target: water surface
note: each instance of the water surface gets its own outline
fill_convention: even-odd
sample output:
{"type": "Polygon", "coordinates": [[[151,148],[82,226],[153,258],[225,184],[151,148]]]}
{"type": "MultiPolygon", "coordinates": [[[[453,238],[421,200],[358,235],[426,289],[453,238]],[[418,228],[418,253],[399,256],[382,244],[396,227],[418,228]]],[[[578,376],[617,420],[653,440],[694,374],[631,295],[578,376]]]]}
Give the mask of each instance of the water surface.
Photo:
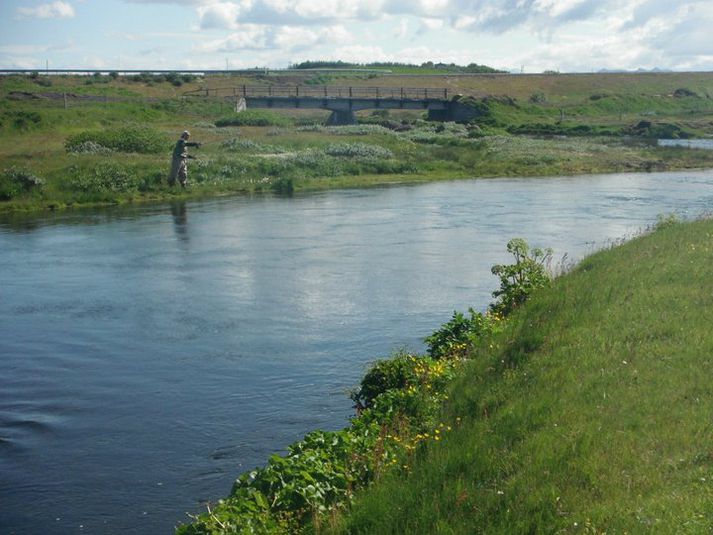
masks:
{"type": "Polygon", "coordinates": [[[694,149],[700,149],[713,150],[713,139],[659,139],[657,143],[658,146],[669,147],[682,147],[694,149]]]}
{"type": "Polygon", "coordinates": [[[515,235],[575,258],[653,223],[661,212],[693,216],[713,208],[713,171],[564,178],[478,180],[360,191],[334,191],[288,198],[237,199],[137,208],[71,212],[40,218],[0,219],[0,357],[3,369],[0,390],[0,532],[24,534],[121,533],[167,533],[190,512],[201,511],[200,502],[226,496],[235,477],[315,428],[343,428],[352,409],[345,392],[357,382],[369,362],[402,347],[423,350],[422,338],[448,319],[454,309],[485,309],[497,282],[489,267],[508,260],[504,244],[515,235]]]}

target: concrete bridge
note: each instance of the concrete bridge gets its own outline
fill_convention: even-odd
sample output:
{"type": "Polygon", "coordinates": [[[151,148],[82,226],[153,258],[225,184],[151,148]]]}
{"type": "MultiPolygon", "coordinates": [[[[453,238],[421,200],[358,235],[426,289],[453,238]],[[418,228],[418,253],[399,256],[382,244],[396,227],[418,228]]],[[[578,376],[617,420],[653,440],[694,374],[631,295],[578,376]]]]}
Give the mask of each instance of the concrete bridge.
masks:
{"type": "Polygon", "coordinates": [[[369,109],[403,109],[428,111],[428,120],[465,122],[477,116],[477,112],[459,103],[447,88],[406,88],[314,86],[242,86],[200,89],[184,93],[184,97],[196,97],[228,99],[235,102],[237,112],[247,108],[275,108],[324,109],[332,112],[327,124],[340,125],[357,123],[354,112],[369,109]]]}

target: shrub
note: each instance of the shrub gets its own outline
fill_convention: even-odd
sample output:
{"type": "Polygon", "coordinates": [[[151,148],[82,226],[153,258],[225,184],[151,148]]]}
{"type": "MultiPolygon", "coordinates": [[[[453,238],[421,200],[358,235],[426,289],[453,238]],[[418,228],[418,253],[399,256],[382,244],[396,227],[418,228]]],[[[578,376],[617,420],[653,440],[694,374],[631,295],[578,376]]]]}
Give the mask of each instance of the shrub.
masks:
{"type": "Polygon", "coordinates": [[[450,321],[444,324],[425,340],[428,347],[428,354],[435,359],[446,357],[462,358],[466,356],[468,349],[476,342],[494,333],[499,325],[500,317],[496,314],[484,314],[469,308],[469,318],[459,312],[454,312],[453,316],[450,321]]]}
{"type": "Polygon", "coordinates": [[[339,143],[337,144],[331,144],[326,147],[325,153],[331,156],[340,157],[360,159],[386,159],[393,158],[393,153],[389,150],[380,146],[362,143],[339,143]]]}
{"type": "Polygon", "coordinates": [[[525,302],[534,290],[548,286],[551,282],[551,278],[545,267],[552,255],[552,249],[530,248],[526,241],[520,238],[514,238],[507,243],[507,251],[515,257],[515,264],[493,266],[491,272],[500,278],[500,288],[492,294],[498,300],[489,306],[490,311],[501,316],[506,316],[525,302]]]}
{"type": "Polygon", "coordinates": [[[533,93],[529,96],[529,101],[534,104],[539,104],[546,103],[547,101],[546,95],[541,91],[537,91],[533,93]]]}
{"type": "Polygon", "coordinates": [[[124,193],[137,190],[139,186],[139,180],[120,164],[112,161],[107,161],[98,163],[93,169],[87,170],[73,169],[73,174],[70,178],[69,182],[69,186],[74,190],[86,193],[112,192],[119,193],[124,193]]]}
{"type": "Polygon", "coordinates": [[[290,118],[271,111],[263,110],[251,110],[249,109],[230,116],[219,119],[214,123],[219,127],[232,126],[290,126],[293,122],[290,118]]]}
{"type": "Polygon", "coordinates": [[[676,98],[693,97],[698,97],[697,93],[687,88],[678,88],[673,92],[673,96],[676,98]]]}
{"type": "Polygon", "coordinates": [[[114,150],[103,146],[93,141],[86,141],[72,146],[68,151],[74,154],[84,154],[105,155],[110,154],[114,152],[114,150]]]}
{"type": "Polygon", "coordinates": [[[393,358],[378,361],[372,365],[363,378],[357,390],[351,396],[357,405],[363,408],[366,408],[372,405],[377,396],[389,390],[402,388],[406,387],[410,380],[413,381],[415,360],[413,356],[403,353],[393,358]]]}
{"type": "Polygon", "coordinates": [[[0,200],[10,200],[20,195],[34,190],[41,189],[45,184],[44,180],[31,173],[30,171],[14,167],[4,170],[0,177],[0,200]]]}
{"type": "Polygon", "coordinates": [[[314,125],[299,126],[296,130],[300,132],[313,132],[328,133],[334,135],[368,135],[379,134],[394,135],[393,131],[380,125],[372,124],[345,125],[341,126],[332,126],[314,125]]]}
{"type": "Polygon", "coordinates": [[[686,139],[692,137],[692,134],[686,131],[678,125],[670,123],[653,123],[650,121],[641,121],[635,125],[630,126],[626,131],[627,134],[640,137],[654,139],[686,139]]]}
{"type": "Polygon", "coordinates": [[[657,214],[657,221],[654,226],[654,230],[660,230],[675,226],[676,225],[681,223],[681,218],[677,214],[673,213],[667,214],[657,214]]]}
{"type": "Polygon", "coordinates": [[[65,144],[65,149],[69,152],[77,152],[85,143],[90,142],[119,152],[134,153],[160,153],[169,150],[170,146],[168,139],[164,134],[148,127],[136,126],[129,126],[114,130],[86,131],[68,138],[65,144]]]}
{"type": "Polygon", "coordinates": [[[287,195],[292,195],[294,191],[294,184],[292,178],[284,177],[280,177],[271,183],[271,187],[272,191],[278,194],[287,195]]]}
{"type": "Polygon", "coordinates": [[[18,129],[25,130],[39,125],[42,121],[42,117],[39,113],[32,111],[17,111],[9,114],[12,119],[13,126],[18,129]]]}

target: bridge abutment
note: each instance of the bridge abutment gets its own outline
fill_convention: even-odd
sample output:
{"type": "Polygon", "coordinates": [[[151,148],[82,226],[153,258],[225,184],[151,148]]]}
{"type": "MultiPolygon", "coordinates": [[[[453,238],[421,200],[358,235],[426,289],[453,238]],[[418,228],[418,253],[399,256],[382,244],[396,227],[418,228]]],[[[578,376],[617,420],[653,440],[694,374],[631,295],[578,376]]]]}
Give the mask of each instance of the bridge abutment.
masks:
{"type": "Polygon", "coordinates": [[[327,121],[327,125],[333,126],[344,125],[350,125],[357,124],[356,116],[352,110],[333,110],[327,121]]]}

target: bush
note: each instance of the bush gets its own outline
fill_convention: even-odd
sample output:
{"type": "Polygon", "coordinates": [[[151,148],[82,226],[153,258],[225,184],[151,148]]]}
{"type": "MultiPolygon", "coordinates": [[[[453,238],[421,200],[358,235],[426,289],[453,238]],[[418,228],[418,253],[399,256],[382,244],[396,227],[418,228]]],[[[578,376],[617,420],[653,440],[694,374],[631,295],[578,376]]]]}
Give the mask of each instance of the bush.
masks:
{"type": "Polygon", "coordinates": [[[547,99],[545,94],[541,91],[537,91],[533,93],[529,96],[529,101],[534,104],[542,104],[547,102],[547,99]]]}
{"type": "Polygon", "coordinates": [[[292,195],[294,191],[294,184],[292,178],[284,177],[280,177],[271,183],[271,190],[277,194],[286,195],[292,195]]]}
{"type": "Polygon", "coordinates": [[[687,88],[678,88],[673,92],[673,96],[676,98],[693,97],[698,97],[697,93],[687,88]]]}
{"type": "Polygon", "coordinates": [[[114,130],[86,131],[71,137],[65,142],[65,149],[69,152],[80,152],[82,147],[88,142],[120,152],[131,153],[159,153],[168,151],[170,147],[169,141],[165,135],[151,128],[138,126],[130,126],[114,130]]]}
{"type": "Polygon", "coordinates": [[[491,312],[504,317],[523,304],[529,297],[534,290],[548,286],[551,282],[551,278],[545,267],[552,255],[552,249],[530,248],[526,241],[520,238],[516,238],[509,241],[507,245],[507,251],[515,257],[515,263],[508,265],[494,265],[491,270],[493,274],[500,278],[500,288],[492,294],[498,300],[489,307],[491,312]]]}
{"type": "Polygon", "coordinates": [[[71,189],[85,193],[100,193],[105,192],[124,193],[138,190],[140,181],[123,166],[117,162],[109,161],[98,163],[93,169],[87,170],[81,170],[73,167],[73,173],[69,180],[69,185],[71,189]]]}
{"type": "Polygon", "coordinates": [[[626,131],[627,134],[634,136],[652,139],[686,139],[692,137],[692,134],[686,131],[678,125],[670,123],[653,123],[650,121],[641,121],[635,125],[630,126],[626,131]]]}
{"type": "Polygon", "coordinates": [[[234,126],[290,126],[294,122],[289,118],[274,112],[263,110],[246,110],[227,117],[219,119],[214,123],[219,127],[234,126]]]}
{"type": "Polygon", "coordinates": [[[485,314],[477,312],[469,307],[469,318],[462,313],[454,312],[452,319],[424,340],[428,347],[428,354],[435,359],[446,357],[464,358],[472,345],[486,337],[491,336],[496,330],[501,318],[496,314],[485,314]]]}
{"type": "Polygon", "coordinates": [[[0,177],[0,200],[10,200],[24,193],[40,189],[44,186],[45,181],[27,170],[12,167],[4,170],[0,177]]]}
{"type": "Polygon", "coordinates": [[[220,144],[221,147],[226,149],[244,153],[257,153],[280,154],[286,151],[281,147],[269,144],[260,143],[247,138],[232,138],[222,141],[220,144]]]}
{"type": "Polygon", "coordinates": [[[331,144],[326,147],[325,152],[328,155],[338,157],[361,159],[388,159],[393,158],[393,153],[389,150],[380,146],[362,143],[340,143],[338,144],[331,144]]]}
{"type": "Polygon", "coordinates": [[[42,121],[42,117],[39,113],[32,111],[18,111],[7,114],[11,117],[13,126],[18,129],[25,130],[39,125],[42,121]]]}
{"type": "Polygon", "coordinates": [[[345,135],[349,136],[356,135],[370,135],[377,134],[394,135],[393,131],[380,125],[372,124],[345,125],[343,126],[332,126],[314,125],[299,126],[296,130],[299,132],[313,132],[328,133],[334,135],[345,135]]]}
{"type": "Polygon", "coordinates": [[[400,354],[393,358],[379,361],[372,365],[362,380],[358,388],[351,396],[353,400],[362,408],[366,408],[372,405],[377,396],[389,390],[396,389],[400,389],[406,387],[410,380],[414,379],[415,358],[407,354],[400,354]]]}
{"type": "Polygon", "coordinates": [[[114,152],[114,150],[103,146],[93,141],[86,141],[72,146],[68,151],[74,154],[82,154],[105,155],[110,154],[114,152]]]}

